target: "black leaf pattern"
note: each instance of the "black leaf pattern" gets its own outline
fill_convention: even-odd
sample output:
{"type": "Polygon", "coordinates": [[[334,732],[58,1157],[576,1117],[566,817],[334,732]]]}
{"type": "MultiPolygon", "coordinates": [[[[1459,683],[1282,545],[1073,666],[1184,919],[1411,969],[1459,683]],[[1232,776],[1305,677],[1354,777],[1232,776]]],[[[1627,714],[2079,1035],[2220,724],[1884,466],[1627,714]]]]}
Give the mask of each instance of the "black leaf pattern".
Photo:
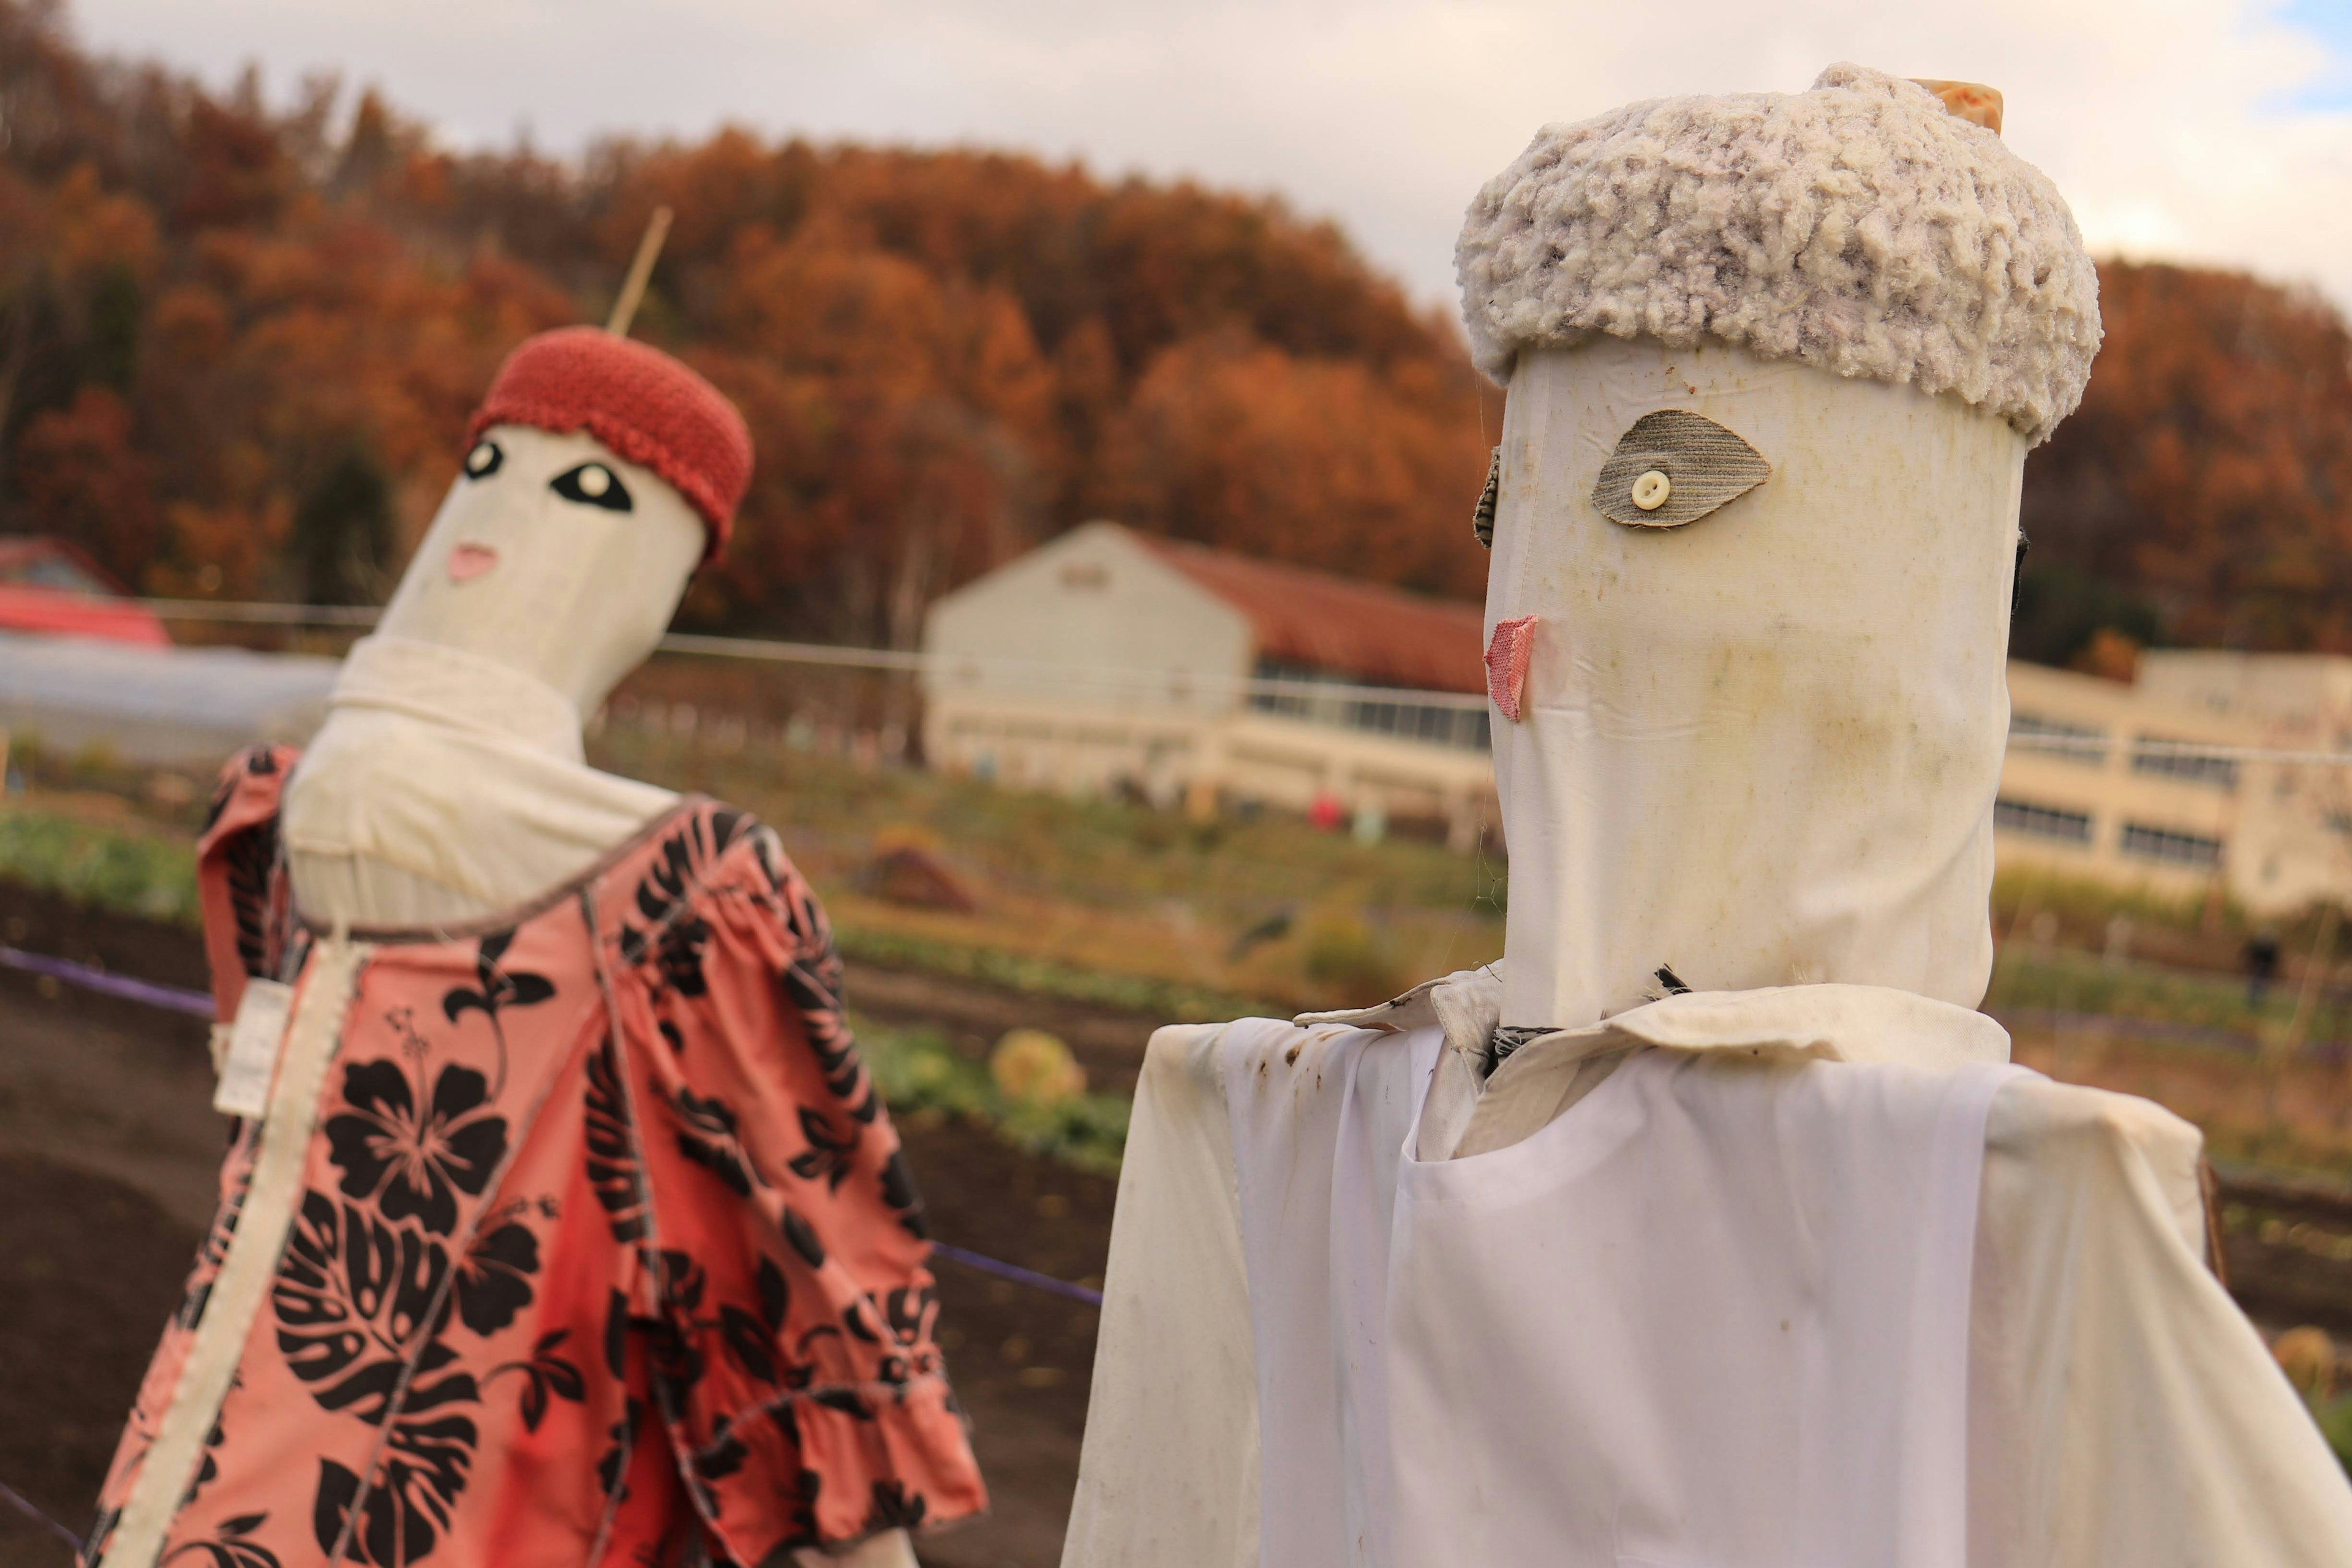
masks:
{"type": "Polygon", "coordinates": [[[797,1110],[800,1128],[810,1147],[789,1161],[790,1168],[805,1181],[824,1181],[829,1190],[837,1190],[851,1170],[862,1131],[854,1123],[845,1133],[836,1132],[830,1120],[820,1108],[803,1106],[797,1110]]]}
{"type": "Polygon", "coordinates": [[[706,1099],[681,1086],[676,1096],[676,1110],[687,1125],[677,1132],[677,1145],[681,1154],[718,1174],[740,1196],[750,1196],[754,1183],[738,1135],[738,1121],[732,1110],[716,1098],[706,1099]]]}
{"type": "Polygon", "coordinates": [[[619,1074],[614,1044],[609,1037],[587,1056],[584,1094],[586,1166],[591,1186],[607,1215],[613,1238],[624,1242],[642,1241],[649,1232],[648,1203],[619,1074]]]}

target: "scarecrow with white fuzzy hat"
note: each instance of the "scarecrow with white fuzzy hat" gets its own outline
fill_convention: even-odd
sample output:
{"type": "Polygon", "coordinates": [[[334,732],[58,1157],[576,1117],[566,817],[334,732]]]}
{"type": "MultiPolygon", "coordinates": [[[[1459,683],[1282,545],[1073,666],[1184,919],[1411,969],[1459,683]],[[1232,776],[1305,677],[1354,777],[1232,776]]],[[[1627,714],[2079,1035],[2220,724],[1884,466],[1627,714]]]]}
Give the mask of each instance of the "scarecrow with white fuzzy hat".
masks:
{"type": "Polygon", "coordinates": [[[1990,972],[1991,816],[2008,719],[2004,672],[2023,458],[2077,404],[2099,341],[2095,273],[2057,192],[2000,142],[1994,94],[1836,66],[1804,93],[1664,99],[1547,131],[1474,201],[1457,254],[1473,352],[1510,398],[1480,531],[1491,538],[1487,664],[1512,879],[1505,959],[1363,1011],[1160,1031],[1142,1072],[1114,1233],[1089,1429],[1064,1567],[1777,1563],[1794,1568],[1968,1568],[1982,1564],[2314,1564],[2352,1562],[2352,1490],[2263,1345],[2212,1274],[2196,1131],[2147,1101],[2060,1084],[2010,1064],[2006,1032],[1976,1009],[1990,972]]]}

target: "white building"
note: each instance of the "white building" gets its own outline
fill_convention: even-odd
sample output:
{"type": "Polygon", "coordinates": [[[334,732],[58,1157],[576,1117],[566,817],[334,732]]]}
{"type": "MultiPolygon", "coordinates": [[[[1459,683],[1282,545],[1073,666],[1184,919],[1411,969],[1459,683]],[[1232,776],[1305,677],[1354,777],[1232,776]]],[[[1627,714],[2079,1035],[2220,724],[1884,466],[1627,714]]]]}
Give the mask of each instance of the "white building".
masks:
{"type": "Polygon", "coordinates": [[[2352,770],[2332,765],[2176,754],[2167,743],[2277,751],[2330,751],[2352,748],[2352,658],[2193,651],[2144,653],[2133,685],[2017,662],[2010,667],[2012,736],[1995,815],[1999,851],[2004,866],[2033,865],[2173,897],[2197,896],[2218,888],[2257,917],[2287,914],[2323,900],[2352,904],[2352,770]],[[2020,739],[2055,742],[2048,749],[2013,743],[2020,739]]]}
{"type": "Polygon", "coordinates": [[[1110,522],[1088,523],[937,602],[927,616],[924,744],[930,765],[1025,786],[1088,795],[1129,786],[1163,804],[1185,799],[1197,810],[1255,802],[1305,812],[1321,799],[1362,820],[1442,825],[1452,843],[1474,844],[1480,821],[1495,822],[1478,604],[1449,602],[1140,534],[1110,522]],[[1322,698],[1297,687],[1313,685],[1460,695],[1458,703],[1385,700],[1359,689],[1322,698]],[[1297,683],[1285,691],[1245,690],[1252,679],[1297,683]]]}

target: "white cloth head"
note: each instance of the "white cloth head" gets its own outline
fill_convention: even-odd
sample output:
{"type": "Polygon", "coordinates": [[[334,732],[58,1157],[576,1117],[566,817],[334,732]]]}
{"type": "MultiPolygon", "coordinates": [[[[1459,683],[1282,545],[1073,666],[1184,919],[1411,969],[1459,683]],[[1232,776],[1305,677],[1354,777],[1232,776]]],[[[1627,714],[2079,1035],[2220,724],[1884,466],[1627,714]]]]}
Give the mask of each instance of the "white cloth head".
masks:
{"type": "Polygon", "coordinates": [[[282,823],[298,905],[310,917],[363,928],[457,922],[512,909],[572,879],[676,798],[666,790],[593,771],[583,762],[581,721],[656,645],[706,545],[703,521],[664,479],[618,458],[590,437],[501,424],[484,433],[414,558],[374,636],[352,649],[323,726],[289,782],[282,823]]]}
{"type": "Polygon", "coordinates": [[[651,470],[622,460],[584,432],[556,433],[504,424],[488,429],[450,490],[377,627],[384,635],[464,649],[522,672],[563,694],[581,717],[594,712],[618,681],[655,650],[706,547],[706,525],[680,494],[651,470]],[[591,465],[605,471],[603,479],[582,472],[591,465]]]}
{"type": "Polygon", "coordinates": [[[1888,986],[1972,1008],[1990,973],[1990,817],[2008,720],[2004,655],[2025,437],[1958,401],[1718,347],[1606,339],[1521,355],[1509,391],[1486,623],[1537,617],[1520,720],[1494,719],[1496,767],[1511,862],[1503,1024],[1571,1029],[1638,1005],[1658,992],[1661,964],[1700,991],[1830,981],[1888,986]],[[1625,526],[1595,510],[1595,479],[1623,433],[1647,413],[1685,409],[1737,433],[1770,466],[1767,479],[1716,511],[1673,528],[1625,526]]]}

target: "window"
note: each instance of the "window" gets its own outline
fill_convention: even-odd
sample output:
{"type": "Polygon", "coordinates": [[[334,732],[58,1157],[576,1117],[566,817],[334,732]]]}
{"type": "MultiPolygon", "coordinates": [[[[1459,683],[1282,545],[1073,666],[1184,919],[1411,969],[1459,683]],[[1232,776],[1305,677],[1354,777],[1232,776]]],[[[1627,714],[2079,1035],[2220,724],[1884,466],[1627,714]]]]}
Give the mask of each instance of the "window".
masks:
{"type": "MultiPolygon", "coordinates": [[[[1304,692],[1255,693],[1249,704],[1260,711],[1473,751],[1491,749],[1490,718],[1484,706],[1458,708],[1372,699],[1319,698],[1304,692]]],[[[1260,661],[1255,673],[1258,679],[1327,685],[1371,685],[1307,667],[1268,659],[1260,661]]]]}
{"type": "Polygon", "coordinates": [[[2218,865],[2223,847],[2219,839],[2135,823],[2125,824],[2120,848],[2126,854],[2170,864],[2205,868],[2218,865]]]}
{"type": "Polygon", "coordinates": [[[2093,819],[2089,813],[2005,798],[1996,799],[1993,817],[1997,830],[2085,846],[2091,842],[2093,819]]]}
{"type": "Polygon", "coordinates": [[[2055,742],[2021,748],[2041,754],[2095,766],[2104,765],[2108,754],[2106,731],[2099,728],[2060,721],[2028,712],[2012,713],[2011,733],[2013,739],[2055,742]]]}
{"type": "Polygon", "coordinates": [[[2165,736],[2143,735],[2137,738],[2131,763],[2136,772],[2158,774],[2227,790],[2235,789],[2239,766],[2234,760],[2219,757],[2179,754],[2170,751],[2150,749],[2193,742],[2179,742],[2165,736]]]}

